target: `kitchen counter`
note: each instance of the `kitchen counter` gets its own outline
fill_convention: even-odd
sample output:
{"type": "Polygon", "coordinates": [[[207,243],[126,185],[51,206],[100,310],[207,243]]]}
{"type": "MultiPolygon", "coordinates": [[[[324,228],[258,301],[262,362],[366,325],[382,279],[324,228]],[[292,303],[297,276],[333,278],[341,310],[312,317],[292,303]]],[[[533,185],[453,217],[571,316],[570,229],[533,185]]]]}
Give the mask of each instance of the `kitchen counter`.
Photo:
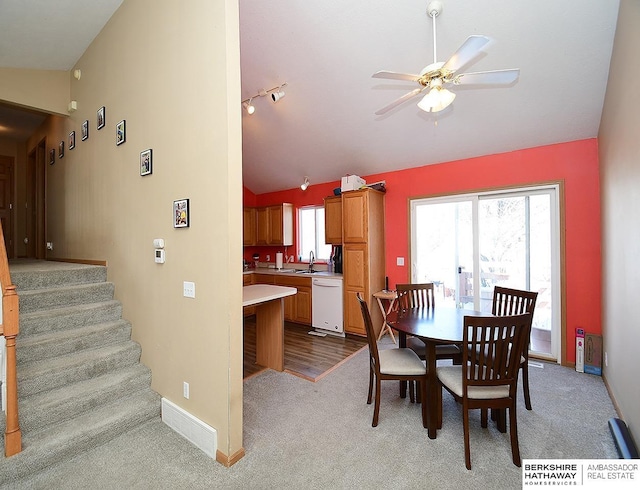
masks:
{"type": "MultiPolygon", "coordinates": [[[[307,278],[320,277],[330,277],[338,279],[342,279],[343,275],[342,274],[320,270],[313,273],[304,273],[298,272],[293,268],[287,268],[280,271],[272,268],[260,267],[256,269],[250,269],[243,272],[244,275],[251,274],[257,274],[281,276],[290,276],[307,278]]],[[[297,270],[307,270],[302,268],[297,270]]]]}
{"type": "Polygon", "coordinates": [[[243,306],[249,306],[274,300],[284,298],[284,297],[296,294],[296,288],[290,287],[261,284],[243,286],[243,306]]]}

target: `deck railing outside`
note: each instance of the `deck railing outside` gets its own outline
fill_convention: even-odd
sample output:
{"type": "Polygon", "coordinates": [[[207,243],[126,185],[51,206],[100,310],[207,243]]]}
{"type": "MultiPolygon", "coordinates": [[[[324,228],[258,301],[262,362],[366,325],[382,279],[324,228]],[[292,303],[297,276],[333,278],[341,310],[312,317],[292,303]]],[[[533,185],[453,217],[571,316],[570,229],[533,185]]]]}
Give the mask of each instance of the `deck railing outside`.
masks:
{"type": "Polygon", "coordinates": [[[5,336],[6,350],[6,418],[5,441],[5,456],[9,457],[22,451],[21,433],[18,414],[16,355],[16,338],[18,334],[19,326],[18,318],[19,312],[19,303],[15,285],[12,284],[9,269],[4,236],[0,225],[0,282],[2,294],[2,315],[0,327],[0,336],[5,336]]]}

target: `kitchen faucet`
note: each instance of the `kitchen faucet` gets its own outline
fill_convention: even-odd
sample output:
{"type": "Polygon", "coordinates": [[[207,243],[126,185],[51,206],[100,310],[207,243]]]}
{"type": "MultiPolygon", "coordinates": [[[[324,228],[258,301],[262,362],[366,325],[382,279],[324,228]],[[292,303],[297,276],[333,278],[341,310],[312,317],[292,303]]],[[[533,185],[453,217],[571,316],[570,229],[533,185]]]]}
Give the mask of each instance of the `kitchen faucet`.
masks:
{"type": "Polygon", "coordinates": [[[313,251],[310,251],[309,266],[309,271],[312,272],[315,258],[314,253],[313,251]]]}

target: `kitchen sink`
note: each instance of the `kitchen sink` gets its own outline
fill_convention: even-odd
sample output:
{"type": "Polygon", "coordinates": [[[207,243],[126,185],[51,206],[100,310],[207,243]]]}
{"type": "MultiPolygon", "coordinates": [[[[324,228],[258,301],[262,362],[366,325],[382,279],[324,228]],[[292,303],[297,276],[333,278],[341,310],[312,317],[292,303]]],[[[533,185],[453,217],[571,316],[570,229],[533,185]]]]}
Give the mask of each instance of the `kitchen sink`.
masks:
{"type": "Polygon", "coordinates": [[[296,270],[295,272],[299,274],[310,274],[320,272],[315,270],[310,270],[304,269],[306,270],[296,270]]]}

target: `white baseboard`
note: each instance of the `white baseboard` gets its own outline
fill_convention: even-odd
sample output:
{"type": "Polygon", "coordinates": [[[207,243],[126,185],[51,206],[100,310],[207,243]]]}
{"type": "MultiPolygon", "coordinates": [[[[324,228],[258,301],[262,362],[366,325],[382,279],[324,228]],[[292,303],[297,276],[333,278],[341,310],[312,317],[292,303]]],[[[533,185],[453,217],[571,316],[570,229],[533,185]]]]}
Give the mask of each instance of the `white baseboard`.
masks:
{"type": "Polygon", "coordinates": [[[216,430],[165,398],[162,398],[162,421],[174,430],[192,443],[210,457],[215,459],[217,450],[217,434],[216,430]]]}

